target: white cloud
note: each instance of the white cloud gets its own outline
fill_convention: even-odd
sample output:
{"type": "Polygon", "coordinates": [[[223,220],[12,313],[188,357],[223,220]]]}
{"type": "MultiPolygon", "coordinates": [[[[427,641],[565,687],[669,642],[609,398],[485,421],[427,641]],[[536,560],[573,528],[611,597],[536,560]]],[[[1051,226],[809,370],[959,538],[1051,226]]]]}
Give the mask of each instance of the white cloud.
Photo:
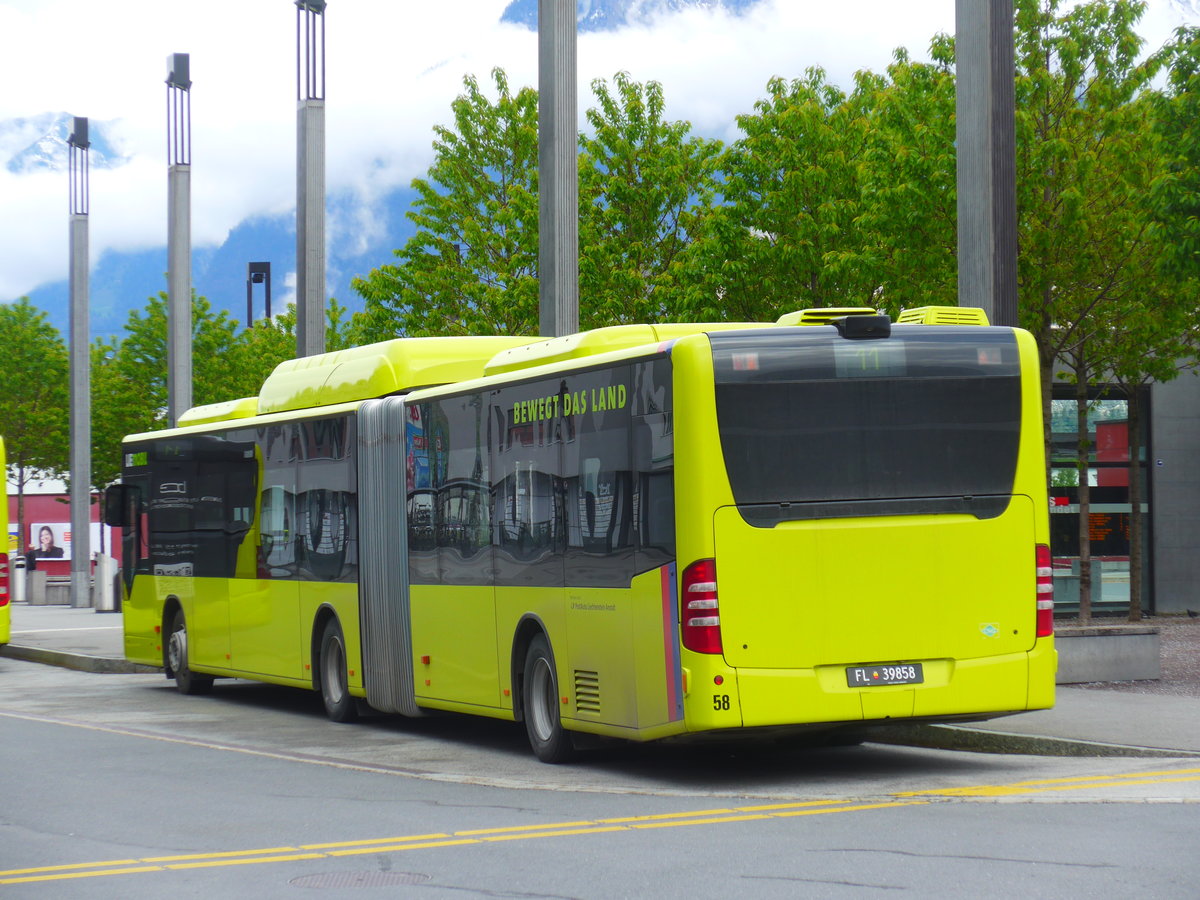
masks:
{"type": "MultiPolygon", "coordinates": [[[[296,12],[292,0],[265,0],[205,5],[174,0],[126,0],[116,5],[80,0],[0,0],[0,121],[58,110],[109,123],[109,139],[131,162],[114,170],[92,172],[91,254],[166,244],[166,56],[176,51],[191,54],[193,244],[218,245],[235,225],[253,215],[287,215],[295,206],[296,12]]],[[[537,84],[537,38],[526,29],[498,22],[507,0],[440,0],[434,4],[382,0],[332,0],[327,11],[327,189],[354,192],[364,201],[357,222],[349,215],[330,223],[331,238],[374,226],[369,203],[382,192],[425,173],[431,160],[432,125],[449,121],[451,103],[469,72],[490,89],[490,69],[503,66],[513,87],[537,84]]],[[[836,5],[822,0],[766,0],[741,17],[695,9],[615,32],[583,33],[578,38],[579,116],[591,102],[590,81],[626,70],[636,79],[662,81],[670,117],[690,120],[703,133],[733,138],[735,115],[751,111],[771,76],[796,77],[819,64],[842,84],[859,68],[882,69],[900,44],[922,57],[934,33],[954,28],[954,0],[852,0],[836,5]]],[[[0,168],[0,301],[66,276],[66,175],[43,173],[18,177],[0,168]]]]}

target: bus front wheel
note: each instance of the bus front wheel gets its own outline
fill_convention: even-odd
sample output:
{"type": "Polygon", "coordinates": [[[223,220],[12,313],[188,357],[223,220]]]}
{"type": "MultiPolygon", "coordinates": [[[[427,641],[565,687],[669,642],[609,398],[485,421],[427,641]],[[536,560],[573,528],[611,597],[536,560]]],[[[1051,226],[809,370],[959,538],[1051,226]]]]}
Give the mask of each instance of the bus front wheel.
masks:
{"type": "Polygon", "coordinates": [[[522,689],[523,693],[524,720],[530,744],[538,759],[547,763],[565,762],[573,755],[574,749],[570,736],[561,725],[557,678],[552,654],[547,639],[540,634],[532,640],[526,654],[522,689]]]}
{"type": "Polygon", "coordinates": [[[213,685],[212,676],[195,673],[190,668],[188,660],[188,645],[186,623],[183,611],[179,608],[174,612],[167,649],[167,662],[174,677],[178,691],[186,695],[198,695],[210,693],[213,685]]]}
{"type": "Polygon", "coordinates": [[[347,662],[343,633],[336,619],[331,618],[325,626],[320,645],[320,660],[319,685],[326,713],[332,721],[342,723],[351,722],[357,718],[357,704],[348,687],[347,662]]]}

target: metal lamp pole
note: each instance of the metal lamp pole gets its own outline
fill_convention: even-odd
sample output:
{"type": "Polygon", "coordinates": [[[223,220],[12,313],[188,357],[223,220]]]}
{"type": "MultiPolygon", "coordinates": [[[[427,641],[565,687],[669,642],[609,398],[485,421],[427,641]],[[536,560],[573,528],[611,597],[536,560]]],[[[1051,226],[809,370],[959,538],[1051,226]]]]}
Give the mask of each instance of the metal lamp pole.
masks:
{"type": "Polygon", "coordinates": [[[168,169],[168,345],[168,417],[171,428],[176,425],[180,416],[193,405],[192,353],[192,314],[190,248],[190,186],[191,140],[189,54],[177,53],[168,57],[167,96],[168,169]]]}
{"type": "Polygon", "coordinates": [[[79,608],[91,606],[90,583],[91,434],[90,421],[89,312],[88,256],[89,250],[89,155],[88,118],[76,116],[68,143],[69,156],[70,228],[69,254],[70,330],[70,486],[71,560],[71,606],[79,608]]]}
{"type": "Polygon", "coordinates": [[[295,0],[297,11],[297,93],[298,107],[297,130],[297,314],[296,329],[298,358],[325,352],[325,26],[324,22],[325,0],[295,0]]]}

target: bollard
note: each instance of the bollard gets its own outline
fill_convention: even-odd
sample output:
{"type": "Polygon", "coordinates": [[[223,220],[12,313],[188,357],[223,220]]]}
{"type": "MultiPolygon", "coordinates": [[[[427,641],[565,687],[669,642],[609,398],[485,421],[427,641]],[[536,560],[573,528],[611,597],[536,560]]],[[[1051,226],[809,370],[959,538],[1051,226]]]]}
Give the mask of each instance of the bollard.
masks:
{"type": "Polygon", "coordinates": [[[26,569],[27,591],[27,599],[30,605],[43,606],[47,604],[46,573],[37,569],[26,569]]]}

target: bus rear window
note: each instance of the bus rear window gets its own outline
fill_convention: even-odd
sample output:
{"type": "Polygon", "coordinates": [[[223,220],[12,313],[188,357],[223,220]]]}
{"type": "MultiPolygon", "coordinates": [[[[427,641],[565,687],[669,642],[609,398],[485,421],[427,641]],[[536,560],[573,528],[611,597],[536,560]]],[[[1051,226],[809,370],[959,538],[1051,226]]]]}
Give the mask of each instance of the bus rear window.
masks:
{"type": "Polygon", "coordinates": [[[823,327],[712,334],[718,426],[729,479],[737,505],[798,505],[793,509],[767,514],[767,525],[778,519],[940,512],[971,512],[984,518],[1001,513],[1012,490],[1018,452],[1021,388],[1017,345],[1011,331],[913,326],[894,328],[889,339],[850,341],[823,327]]]}

